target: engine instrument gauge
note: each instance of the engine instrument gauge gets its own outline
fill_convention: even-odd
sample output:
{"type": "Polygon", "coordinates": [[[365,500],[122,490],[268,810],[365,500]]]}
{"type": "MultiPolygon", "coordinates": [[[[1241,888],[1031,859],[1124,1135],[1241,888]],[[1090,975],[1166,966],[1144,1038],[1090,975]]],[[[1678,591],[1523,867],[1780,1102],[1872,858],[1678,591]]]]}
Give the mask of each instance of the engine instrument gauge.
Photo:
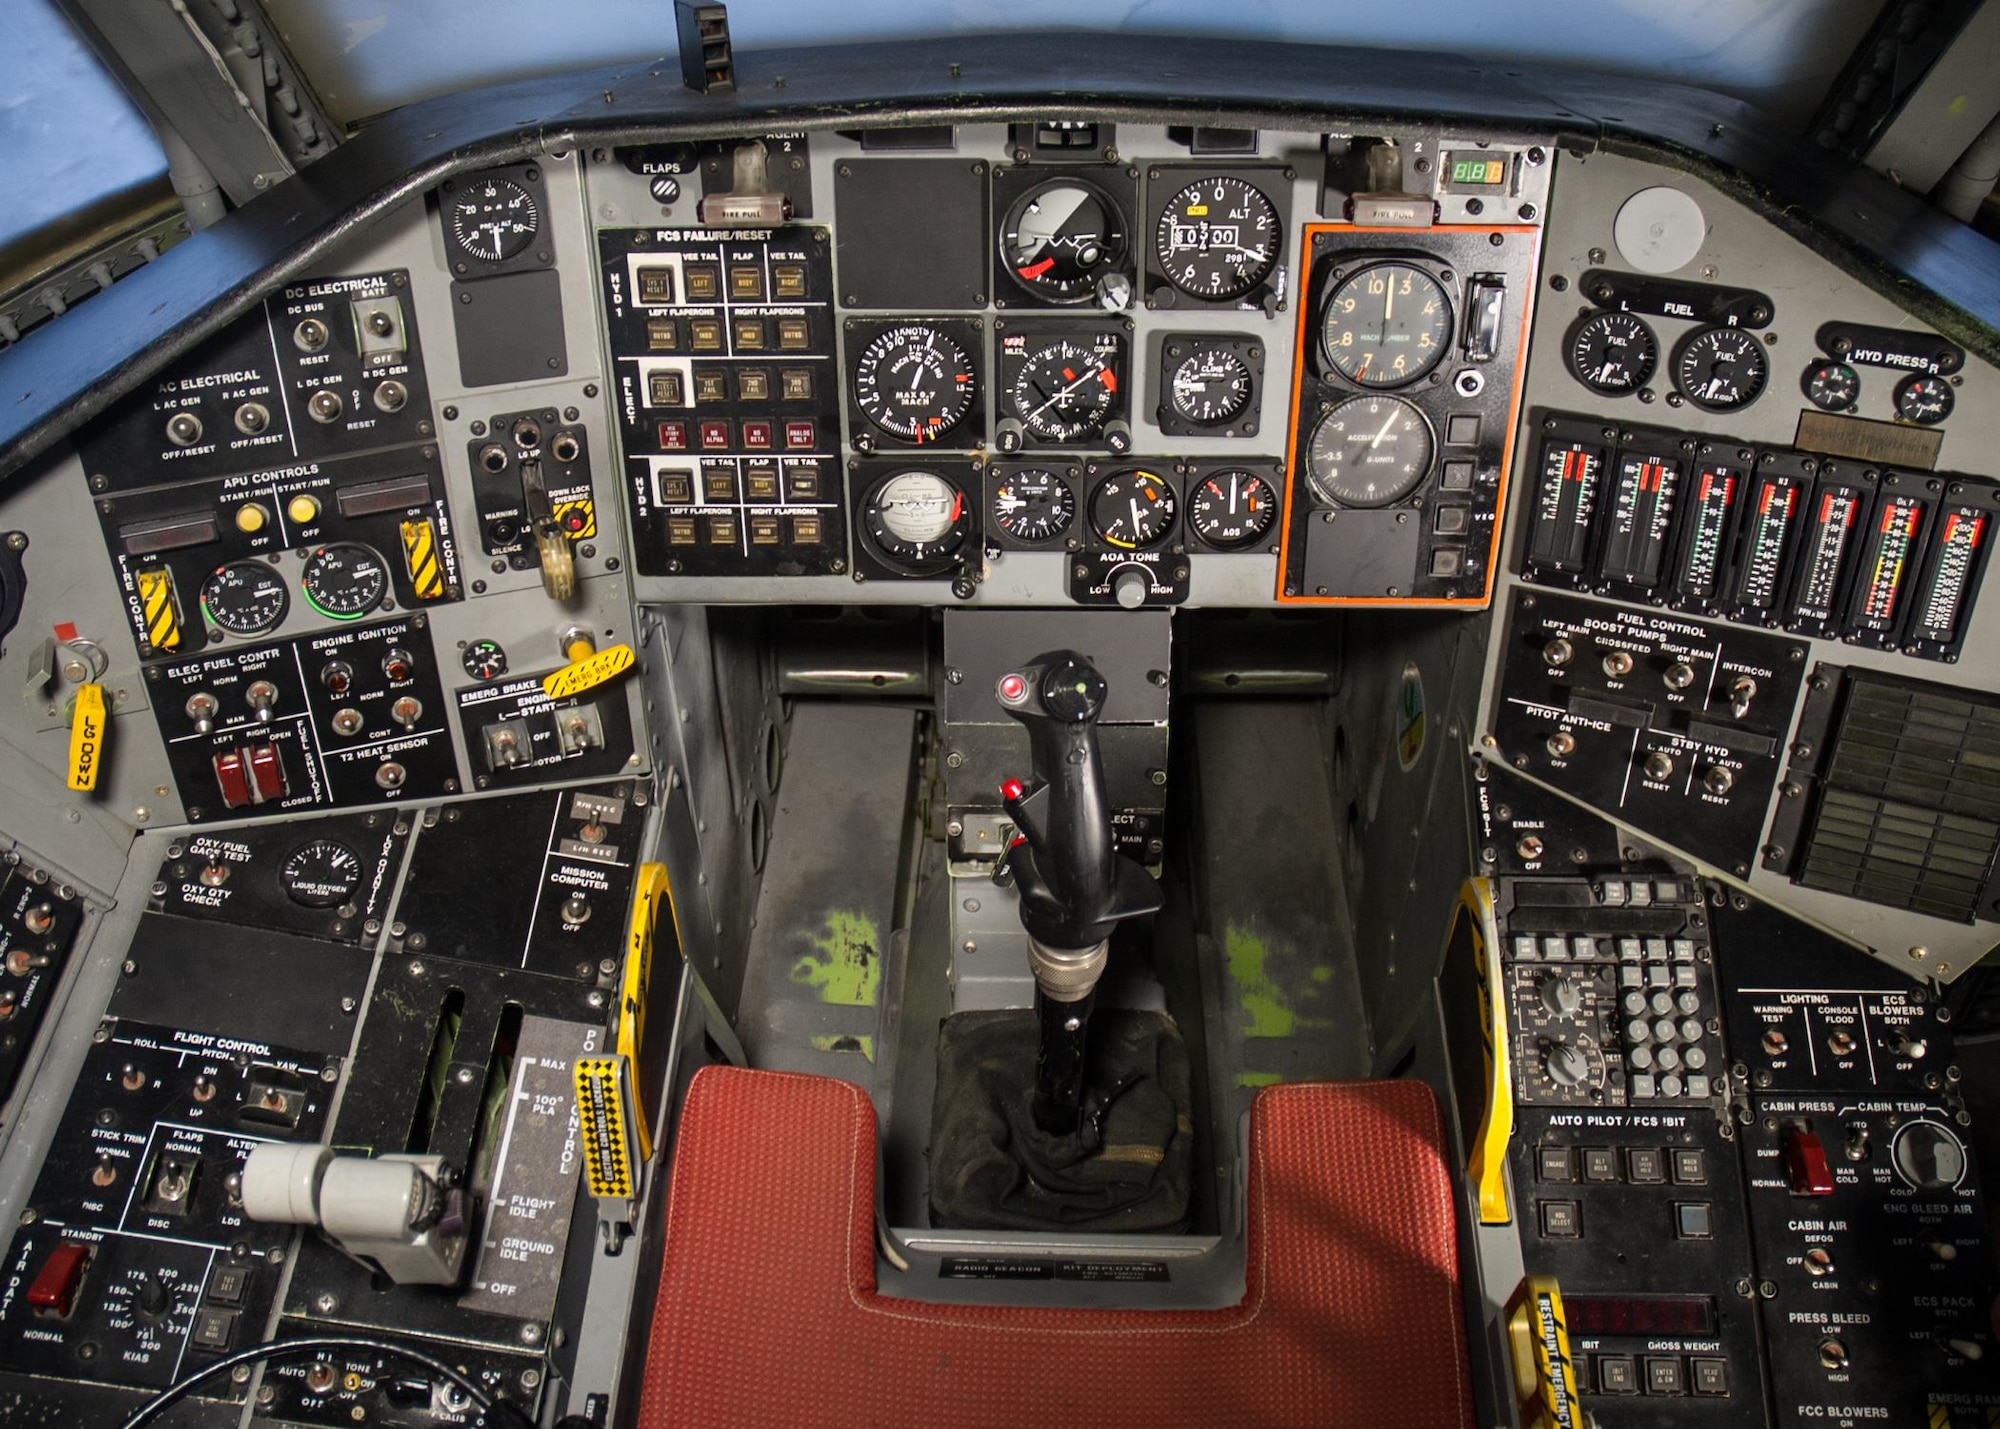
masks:
{"type": "Polygon", "coordinates": [[[1069,528],[1075,513],[1075,497],[1067,483],[1049,470],[1032,469],[1009,473],[1002,477],[994,489],[991,512],[995,525],[1009,536],[1024,542],[1039,542],[1051,539],[1069,528]]]}
{"type": "Polygon", "coordinates": [[[1858,401],[1861,385],[1859,374],[1852,366],[1834,359],[1823,359],[1810,365],[1802,375],[1801,386],[1804,393],[1813,404],[1827,411],[1846,411],[1858,401]]]}
{"type": "Polygon", "coordinates": [[[998,238],[1001,265],[1024,289],[1047,301],[1067,304],[1087,301],[1094,295],[1099,278],[1116,271],[1126,255],[1128,243],[1125,222],[1116,203],[1107,193],[1081,180],[1067,177],[1039,183],[1013,201],[1006,212],[998,238]]]}
{"type": "Polygon", "coordinates": [[[1599,312],[1583,320],[1572,333],[1568,347],[1568,360],[1573,374],[1587,387],[1607,395],[1623,395],[1636,391],[1650,380],[1656,368],[1659,352],[1656,338],[1645,322],[1633,314],[1620,311],[1599,312]]]}
{"type": "Polygon", "coordinates": [[[1114,548],[1130,550],[1152,545],[1163,539],[1172,528],[1177,507],[1173,487],[1164,478],[1141,468],[1108,476],[1096,486],[1089,500],[1089,514],[1093,529],[1099,537],[1114,548]]]}
{"type": "Polygon", "coordinates": [[[1918,374],[1905,377],[1895,389],[1894,402],[1897,415],[1908,422],[1928,425],[1943,421],[1950,415],[1955,404],[1955,395],[1949,382],[1942,377],[1918,374]]]}
{"type": "Polygon", "coordinates": [[[896,326],[880,333],[866,345],[857,364],[854,381],[855,401],[869,421],[886,433],[917,444],[937,443],[963,421],[975,400],[976,380],[970,355],[951,336],[935,326],[919,323],[896,326]]]}
{"type": "Polygon", "coordinates": [[[272,629],[282,621],[290,608],[286,582],[279,572],[264,562],[246,559],[221,566],[205,581],[200,594],[201,608],[207,621],[226,633],[239,636],[259,635],[272,629]]]}
{"type": "Polygon", "coordinates": [[[1673,368],[1676,385],[1687,400],[1709,411],[1732,411],[1746,406],[1761,394],[1768,376],[1768,361],[1762,344],[1755,334],[1738,328],[1716,326],[1699,329],[1682,339],[1674,354],[1673,368]]]}
{"type": "Polygon", "coordinates": [[[1198,535],[1208,544],[1222,550],[1238,549],[1253,543],[1267,533],[1275,519],[1277,498],[1270,482],[1255,473],[1233,469],[1216,472],[1202,479],[1192,490],[1189,501],[1189,522],[1198,535]]]}
{"type": "Polygon", "coordinates": [[[354,543],[339,543],[317,548],[307,560],[301,576],[301,586],[309,604],[324,617],[340,620],[358,619],[379,604],[388,589],[389,577],[386,565],[370,548],[354,543]]]}
{"type": "Polygon", "coordinates": [[[1328,296],[1322,315],[1321,338],[1325,358],[1335,371],[1359,387],[1392,388],[1415,382],[1435,368],[1449,347],[1453,321],[1450,304],[1440,283],[1423,269],[1405,262],[1383,262],[1364,267],[1341,280],[1328,296]]]}
{"type": "Polygon", "coordinates": [[[363,872],[361,861],[353,849],[332,839],[318,839],[298,847],[286,859],[280,871],[281,886],[293,902],[312,908],[331,908],[346,902],[358,888],[363,872]]]}
{"type": "Polygon", "coordinates": [[[461,653],[461,666],[469,676],[479,681],[490,681],[504,675],[509,667],[508,657],[503,647],[495,640],[483,638],[468,642],[461,653]]]}
{"type": "Polygon", "coordinates": [[[1199,345],[1176,361],[1171,359],[1166,378],[1167,399],[1172,411],[1185,421],[1203,426],[1219,426],[1234,421],[1249,407],[1253,391],[1253,379],[1248,365],[1238,353],[1225,345],[1199,345]]]}
{"type": "Polygon", "coordinates": [[[1044,442],[1065,445],[1089,443],[1101,434],[1113,408],[1120,382],[1107,353],[1075,339],[1057,337],[1028,352],[1007,393],[1013,414],[1032,435],[1044,442]]]}
{"type": "Polygon", "coordinates": [[[1269,198],[1249,182],[1231,176],[1211,176],[1191,183],[1174,195],[1160,215],[1154,238],[1155,254],[1166,280],[1176,289],[1198,299],[1224,301],[1245,296],[1268,278],[1277,263],[1280,246],[1278,212],[1269,198]]]}
{"type": "Polygon", "coordinates": [[[1313,493],[1323,504],[1367,508],[1387,506],[1409,495],[1428,476],[1435,448],[1434,434],[1425,416],[1416,406],[1399,398],[1378,395],[1349,398],[1325,415],[1314,430],[1307,448],[1307,477],[1313,493]]]}
{"type": "Polygon", "coordinates": [[[963,544],[969,524],[965,494],[947,478],[929,471],[911,469],[884,477],[864,499],[862,514],[864,528],[882,554],[896,564],[918,572],[942,565],[963,544]]]}
{"type": "Polygon", "coordinates": [[[510,179],[491,177],[472,181],[450,198],[445,229],[454,246],[469,256],[491,264],[505,261],[526,249],[539,230],[540,216],[534,198],[524,186],[510,179]]]}

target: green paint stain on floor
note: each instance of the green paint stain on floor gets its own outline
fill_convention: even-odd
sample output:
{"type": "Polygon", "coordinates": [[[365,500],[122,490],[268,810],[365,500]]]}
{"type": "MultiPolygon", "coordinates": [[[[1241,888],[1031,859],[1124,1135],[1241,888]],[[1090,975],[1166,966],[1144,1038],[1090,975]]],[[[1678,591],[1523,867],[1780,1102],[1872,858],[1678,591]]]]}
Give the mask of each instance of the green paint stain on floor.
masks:
{"type": "Polygon", "coordinates": [[[819,951],[799,956],[790,974],[793,982],[814,986],[822,1003],[861,1007],[875,1006],[880,984],[880,944],[875,923],[864,914],[838,910],[828,914],[825,933],[809,939],[819,951]]]}
{"type": "Polygon", "coordinates": [[[831,1053],[858,1053],[870,1063],[874,1063],[874,1040],[872,1036],[844,1034],[819,1034],[811,1037],[810,1044],[814,1050],[831,1053]]]}
{"type": "Polygon", "coordinates": [[[1289,947],[1274,947],[1248,929],[1232,926],[1225,934],[1225,958],[1241,1012],[1244,1035],[1249,1038],[1284,1038],[1300,1031],[1326,1027],[1326,1019],[1307,1016],[1295,1004],[1301,1001],[1316,1001],[1331,978],[1331,969],[1322,964],[1304,970],[1287,985],[1286,970],[1302,961],[1300,954],[1289,947]]]}
{"type": "Polygon", "coordinates": [[[1259,1088],[1280,1083],[1283,1079],[1282,1073],[1250,1071],[1241,1073],[1237,1077],[1237,1086],[1245,1088],[1259,1088]]]}

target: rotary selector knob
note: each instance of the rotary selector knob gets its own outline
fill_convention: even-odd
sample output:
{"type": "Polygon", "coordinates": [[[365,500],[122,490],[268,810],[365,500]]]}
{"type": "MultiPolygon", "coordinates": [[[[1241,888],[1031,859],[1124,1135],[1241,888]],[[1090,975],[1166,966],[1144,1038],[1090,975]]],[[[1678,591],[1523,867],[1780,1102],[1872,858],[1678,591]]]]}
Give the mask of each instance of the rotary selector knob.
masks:
{"type": "Polygon", "coordinates": [[[1137,570],[1126,570],[1117,576],[1113,583],[1113,593],[1117,604],[1124,609],[1135,609],[1144,606],[1152,584],[1146,575],[1137,570]]]}
{"type": "Polygon", "coordinates": [[[1543,1067],[1550,1080],[1560,1087],[1580,1086],[1589,1076],[1589,1060],[1579,1048],[1569,1042],[1551,1041],[1543,1044],[1541,1050],[1543,1067]]]}
{"type": "Polygon", "coordinates": [[[1908,1185],[1920,1190],[1936,1190],[1955,1187],[1965,1175],[1967,1158],[1964,1146],[1952,1132],[1938,1123],[1920,1120],[1908,1123],[1898,1132],[1892,1146],[1892,1161],[1897,1173],[1908,1185]]]}
{"type": "Polygon", "coordinates": [[[1582,991],[1576,979],[1568,975],[1554,975],[1542,979],[1539,985],[1540,998],[1547,1011],[1557,1017],[1571,1017],[1577,1013],[1582,1003],[1582,991]]]}

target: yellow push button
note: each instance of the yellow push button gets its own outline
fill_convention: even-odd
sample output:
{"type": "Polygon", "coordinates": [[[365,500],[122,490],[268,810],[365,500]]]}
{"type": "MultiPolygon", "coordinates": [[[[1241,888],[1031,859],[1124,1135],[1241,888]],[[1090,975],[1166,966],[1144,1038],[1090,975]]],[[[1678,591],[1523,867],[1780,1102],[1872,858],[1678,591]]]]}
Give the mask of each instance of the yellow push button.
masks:
{"type": "Polygon", "coordinates": [[[321,504],[317,498],[311,495],[302,493],[291,497],[287,505],[287,515],[295,525],[308,525],[315,521],[321,510],[321,504]]]}
{"type": "Polygon", "coordinates": [[[268,512],[260,503],[248,502],[239,507],[235,514],[235,525],[241,531],[247,534],[254,534],[262,530],[268,522],[268,512]]]}

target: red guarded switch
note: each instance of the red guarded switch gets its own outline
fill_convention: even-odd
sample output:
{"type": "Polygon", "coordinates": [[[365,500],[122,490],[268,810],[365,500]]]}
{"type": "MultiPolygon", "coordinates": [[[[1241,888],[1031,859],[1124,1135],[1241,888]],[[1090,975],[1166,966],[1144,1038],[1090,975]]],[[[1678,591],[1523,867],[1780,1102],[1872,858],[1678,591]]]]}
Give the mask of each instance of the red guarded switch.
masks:
{"type": "Polygon", "coordinates": [[[252,802],[247,765],[241,749],[233,749],[214,755],[213,766],[224,807],[231,809],[243,807],[252,802]]]}
{"type": "Polygon", "coordinates": [[[1804,1127],[1791,1127],[1784,1133],[1781,1149],[1787,1183],[1792,1194],[1798,1196],[1825,1196],[1834,1193],[1834,1184],[1822,1144],[1814,1132],[1804,1127]]]}
{"type": "Polygon", "coordinates": [[[248,746],[245,750],[254,794],[258,803],[272,802],[282,799],[288,790],[281,755],[276,745],[267,742],[248,746]]]}
{"type": "Polygon", "coordinates": [[[92,1255],[92,1246],[82,1242],[62,1241],[48,1256],[28,1290],[28,1304],[37,1314],[56,1317],[68,1317],[92,1255]]]}

